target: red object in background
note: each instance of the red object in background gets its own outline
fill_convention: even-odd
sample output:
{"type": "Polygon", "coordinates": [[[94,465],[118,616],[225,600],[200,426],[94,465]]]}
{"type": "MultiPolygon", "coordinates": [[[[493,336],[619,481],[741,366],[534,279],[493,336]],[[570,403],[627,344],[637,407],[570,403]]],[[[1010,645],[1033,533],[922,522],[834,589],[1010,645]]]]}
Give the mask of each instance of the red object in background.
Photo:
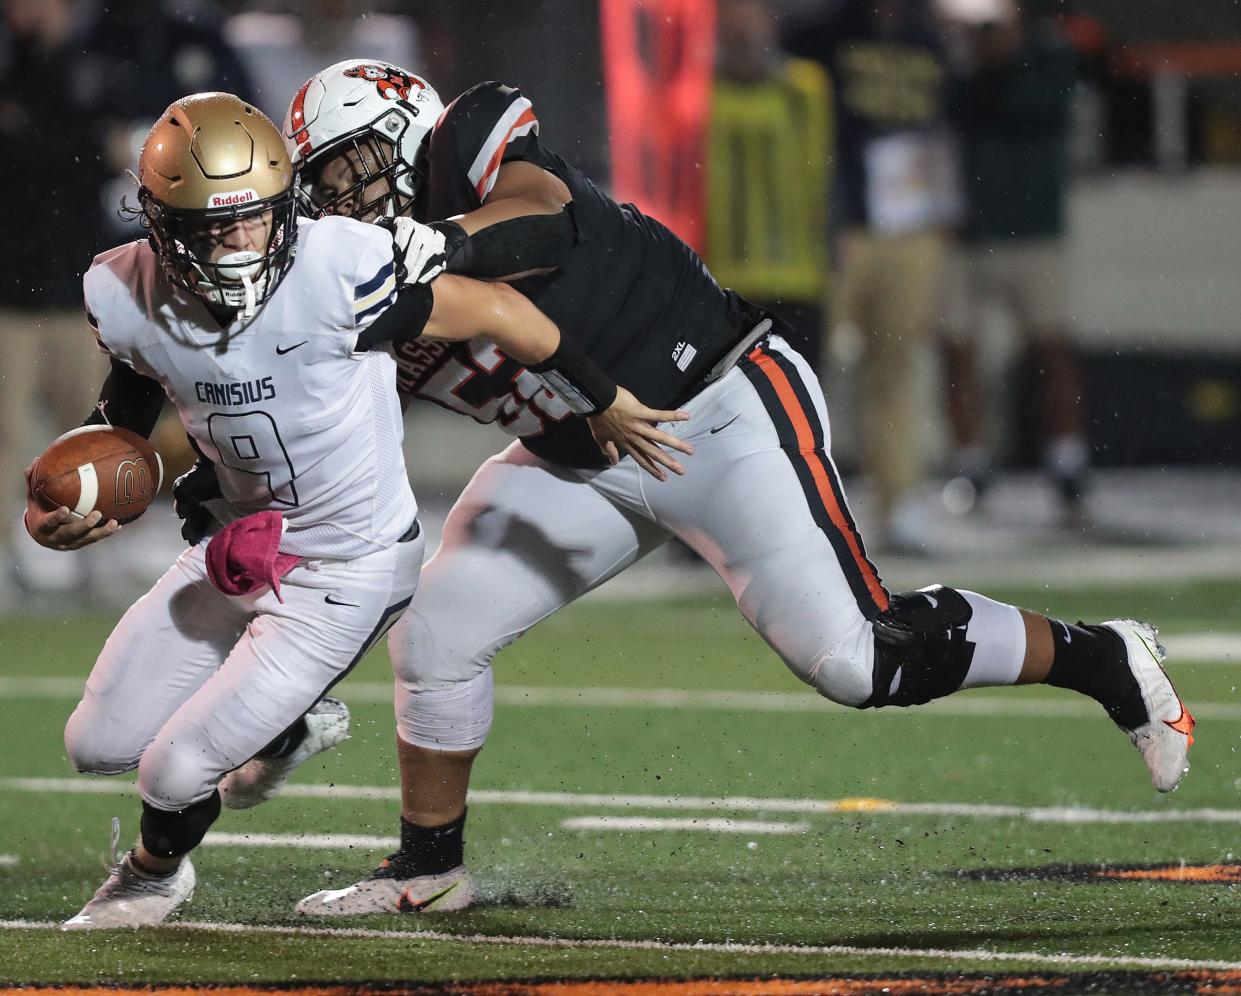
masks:
{"type": "Polygon", "coordinates": [[[697,250],[703,247],[705,228],[705,196],[706,140],[714,65],[716,0],[600,0],[600,7],[614,198],[622,202],[630,201],[666,225],[697,250]]]}
{"type": "Polygon", "coordinates": [[[1113,61],[1115,67],[1120,74],[1143,78],[1163,75],[1193,79],[1214,79],[1235,80],[1241,73],[1241,41],[1218,41],[1214,42],[1182,42],[1127,45],[1118,51],[1113,61]]]}

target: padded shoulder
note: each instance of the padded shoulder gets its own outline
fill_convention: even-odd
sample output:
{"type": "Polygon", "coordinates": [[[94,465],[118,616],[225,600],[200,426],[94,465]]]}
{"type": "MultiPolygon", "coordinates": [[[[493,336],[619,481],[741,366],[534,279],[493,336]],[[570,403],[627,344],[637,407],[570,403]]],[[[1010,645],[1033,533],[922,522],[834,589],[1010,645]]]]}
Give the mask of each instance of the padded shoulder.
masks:
{"type": "Polygon", "coordinates": [[[493,81],[479,84],[464,92],[447,107],[431,134],[428,154],[432,178],[447,173],[466,176],[473,195],[480,204],[490,192],[502,162],[538,135],[538,121],[530,101],[515,88],[493,81]]]}
{"type": "Polygon", "coordinates": [[[347,218],[331,216],[313,221],[300,221],[297,259],[294,269],[298,293],[314,296],[317,310],[329,325],[350,330],[374,317],[395,298],[396,283],[392,236],[386,228],[347,218]]]}

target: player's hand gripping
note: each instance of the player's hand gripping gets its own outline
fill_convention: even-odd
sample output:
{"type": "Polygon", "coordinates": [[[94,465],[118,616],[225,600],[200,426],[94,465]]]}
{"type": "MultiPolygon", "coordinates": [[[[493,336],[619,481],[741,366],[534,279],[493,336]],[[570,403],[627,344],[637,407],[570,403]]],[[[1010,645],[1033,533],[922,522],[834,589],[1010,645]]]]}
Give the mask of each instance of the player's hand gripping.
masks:
{"type": "Polygon", "coordinates": [[[444,271],[449,253],[446,236],[434,228],[405,217],[390,218],[379,223],[393,231],[394,246],[405,271],[401,283],[412,284],[427,283],[444,271]]]}
{"type": "Polygon", "coordinates": [[[115,520],[102,521],[102,514],[97,510],[92,511],[84,518],[75,518],[69,508],[61,507],[50,512],[45,510],[34,497],[31,485],[34,463],[24,470],[27,489],[27,506],[24,519],[28,533],[37,543],[47,548],[62,551],[76,550],[102,540],[116,533],[122,526],[115,520]]]}
{"type": "Polygon", "coordinates": [[[670,450],[690,455],[694,452],[691,444],[658,428],[658,422],[686,421],[690,416],[688,412],[655,410],[647,407],[623,387],[619,387],[613,404],[603,412],[587,419],[592,433],[601,450],[612,464],[618,464],[622,450],[632,456],[641,468],[659,480],[668,479],[664,467],[680,476],[686,471],[670,450]]]}

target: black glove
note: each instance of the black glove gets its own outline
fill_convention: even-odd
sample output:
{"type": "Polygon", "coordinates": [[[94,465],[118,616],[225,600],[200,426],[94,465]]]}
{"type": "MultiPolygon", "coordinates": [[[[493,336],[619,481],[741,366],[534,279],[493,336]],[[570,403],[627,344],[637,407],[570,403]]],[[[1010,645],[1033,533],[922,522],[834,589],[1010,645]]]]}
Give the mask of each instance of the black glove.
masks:
{"type": "Polygon", "coordinates": [[[191,546],[199,542],[215,522],[214,516],[205,505],[206,501],[222,497],[213,462],[200,457],[191,469],[176,479],[172,491],[175,512],[182,521],[181,535],[191,546]]]}

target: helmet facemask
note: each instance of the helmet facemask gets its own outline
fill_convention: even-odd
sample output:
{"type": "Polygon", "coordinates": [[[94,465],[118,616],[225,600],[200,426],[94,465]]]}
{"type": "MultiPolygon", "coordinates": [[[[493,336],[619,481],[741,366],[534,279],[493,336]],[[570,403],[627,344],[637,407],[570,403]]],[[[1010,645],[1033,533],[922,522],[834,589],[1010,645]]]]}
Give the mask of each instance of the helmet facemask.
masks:
{"type": "Polygon", "coordinates": [[[139,214],[167,279],[218,310],[239,312],[242,319],[251,319],[273,292],[291,265],[296,237],[294,172],[279,129],[258,110],[230,93],[209,92],[189,95],[171,103],[149,131],[139,158],[139,214]]]}
{"type": "Polygon", "coordinates": [[[270,297],[292,264],[296,237],[295,194],[291,188],[273,198],[242,204],[199,210],[174,209],[162,203],[143,187],[139,192],[143,224],[149,228],[151,245],[160,258],[168,280],[217,308],[237,310],[242,319],[252,318],[260,305],[270,297]],[[262,252],[250,249],[231,251],[211,261],[212,241],[232,224],[253,222],[265,214],[271,219],[262,252]]]}
{"type": "Polygon", "coordinates": [[[421,148],[415,162],[409,162],[399,156],[397,150],[408,122],[402,114],[393,111],[327,145],[305,161],[300,167],[299,196],[303,210],[310,216],[341,215],[368,222],[410,214],[424,175],[421,148]]]}

